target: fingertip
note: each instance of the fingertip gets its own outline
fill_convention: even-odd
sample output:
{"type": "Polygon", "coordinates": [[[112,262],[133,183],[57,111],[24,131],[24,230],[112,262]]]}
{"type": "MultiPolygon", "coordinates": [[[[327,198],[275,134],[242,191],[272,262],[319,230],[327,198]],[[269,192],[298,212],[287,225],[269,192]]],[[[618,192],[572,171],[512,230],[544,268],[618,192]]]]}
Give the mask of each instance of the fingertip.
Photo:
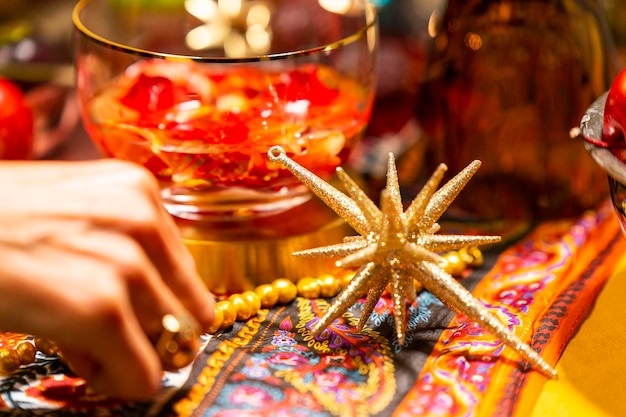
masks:
{"type": "Polygon", "coordinates": [[[201,312],[198,318],[199,323],[204,331],[208,330],[212,325],[215,319],[215,300],[212,294],[207,290],[205,300],[202,307],[201,312]]]}
{"type": "Polygon", "coordinates": [[[92,380],[88,381],[89,386],[96,392],[118,399],[136,401],[143,401],[148,400],[154,397],[162,387],[162,382],[163,370],[159,358],[150,345],[150,351],[145,351],[141,359],[123,365],[119,363],[112,367],[102,366],[98,368],[103,372],[99,372],[93,376],[92,380]]]}
{"type": "Polygon", "coordinates": [[[158,393],[162,386],[162,371],[157,372],[152,372],[140,380],[133,378],[127,378],[135,381],[131,383],[127,383],[121,382],[118,378],[114,380],[110,380],[104,376],[94,379],[92,384],[88,381],[90,386],[95,392],[105,394],[118,399],[137,401],[143,401],[151,399],[158,393]]]}
{"type": "Polygon", "coordinates": [[[145,392],[139,394],[143,396],[143,399],[148,399],[153,397],[162,387],[163,380],[162,375],[163,370],[159,372],[154,374],[151,378],[147,380],[146,388],[145,392]]]}

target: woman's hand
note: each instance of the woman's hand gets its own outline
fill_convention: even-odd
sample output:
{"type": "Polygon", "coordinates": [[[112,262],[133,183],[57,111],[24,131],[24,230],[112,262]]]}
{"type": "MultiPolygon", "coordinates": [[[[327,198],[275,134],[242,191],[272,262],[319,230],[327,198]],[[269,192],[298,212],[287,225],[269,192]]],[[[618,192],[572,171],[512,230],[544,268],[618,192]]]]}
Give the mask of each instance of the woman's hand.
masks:
{"type": "Polygon", "coordinates": [[[166,314],[188,314],[206,330],[213,320],[214,300],[198,276],[192,259],[181,240],[176,225],[162,205],[156,180],[143,168],[118,160],[106,159],[86,162],[0,162],[0,329],[40,336],[56,342],[70,365],[96,391],[123,398],[147,398],[160,387],[162,366],[152,342],[161,333],[161,318],[166,314]]]}

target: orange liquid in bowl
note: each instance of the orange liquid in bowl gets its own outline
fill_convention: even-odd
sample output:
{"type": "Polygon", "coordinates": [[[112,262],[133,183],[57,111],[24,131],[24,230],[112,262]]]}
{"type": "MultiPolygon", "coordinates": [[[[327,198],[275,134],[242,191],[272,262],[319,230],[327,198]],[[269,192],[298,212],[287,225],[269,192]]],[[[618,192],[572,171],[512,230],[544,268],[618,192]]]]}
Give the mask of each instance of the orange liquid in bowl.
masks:
{"type": "Polygon", "coordinates": [[[371,112],[372,96],[353,79],[343,76],[330,67],[308,64],[286,70],[266,65],[217,65],[157,60],[137,62],[84,105],[86,126],[93,140],[106,155],[135,162],[149,169],[161,182],[166,205],[185,206],[194,213],[223,216],[246,216],[283,210],[308,198],[308,191],[288,171],[270,163],[267,157],[268,148],[275,145],[281,145],[293,159],[319,176],[328,177],[344,162],[364,131],[371,112]]]}

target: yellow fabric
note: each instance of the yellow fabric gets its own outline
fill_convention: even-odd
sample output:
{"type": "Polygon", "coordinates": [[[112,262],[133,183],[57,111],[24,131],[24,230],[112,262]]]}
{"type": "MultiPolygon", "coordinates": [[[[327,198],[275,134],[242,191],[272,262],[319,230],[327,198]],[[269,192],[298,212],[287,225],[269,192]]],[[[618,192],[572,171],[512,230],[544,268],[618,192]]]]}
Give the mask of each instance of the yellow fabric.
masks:
{"type": "Polygon", "coordinates": [[[599,296],[589,316],[582,325],[578,332],[568,345],[556,367],[559,375],[558,380],[547,382],[531,417],[626,417],[626,256],[617,266],[614,272],[599,296]]]}

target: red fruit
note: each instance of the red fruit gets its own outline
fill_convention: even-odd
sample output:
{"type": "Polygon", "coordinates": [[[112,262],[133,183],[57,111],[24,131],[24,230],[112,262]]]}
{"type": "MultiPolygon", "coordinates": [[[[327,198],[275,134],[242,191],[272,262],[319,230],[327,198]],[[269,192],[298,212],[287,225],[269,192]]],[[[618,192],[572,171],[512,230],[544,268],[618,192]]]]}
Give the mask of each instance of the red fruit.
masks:
{"type": "Polygon", "coordinates": [[[613,82],[609,90],[604,110],[603,121],[603,130],[602,141],[597,145],[613,148],[622,148],[626,146],[626,142],[624,128],[626,125],[626,69],[623,69],[613,82]]]}
{"type": "Polygon", "coordinates": [[[20,88],[10,80],[0,78],[0,159],[8,159],[17,160],[30,158],[33,145],[33,116],[32,111],[26,103],[24,94],[20,88]]]}
{"type": "Polygon", "coordinates": [[[302,67],[289,73],[289,77],[286,83],[274,85],[274,87],[278,96],[287,101],[296,101],[302,99],[307,99],[312,105],[328,105],[339,96],[339,90],[326,85],[319,77],[318,69],[315,66],[311,65],[302,67]]]}
{"type": "Polygon", "coordinates": [[[153,112],[168,110],[175,104],[174,93],[174,86],[171,80],[167,78],[158,76],[148,76],[142,73],[137,80],[125,95],[120,100],[121,103],[140,112],[142,114],[149,114],[153,112]]]}

